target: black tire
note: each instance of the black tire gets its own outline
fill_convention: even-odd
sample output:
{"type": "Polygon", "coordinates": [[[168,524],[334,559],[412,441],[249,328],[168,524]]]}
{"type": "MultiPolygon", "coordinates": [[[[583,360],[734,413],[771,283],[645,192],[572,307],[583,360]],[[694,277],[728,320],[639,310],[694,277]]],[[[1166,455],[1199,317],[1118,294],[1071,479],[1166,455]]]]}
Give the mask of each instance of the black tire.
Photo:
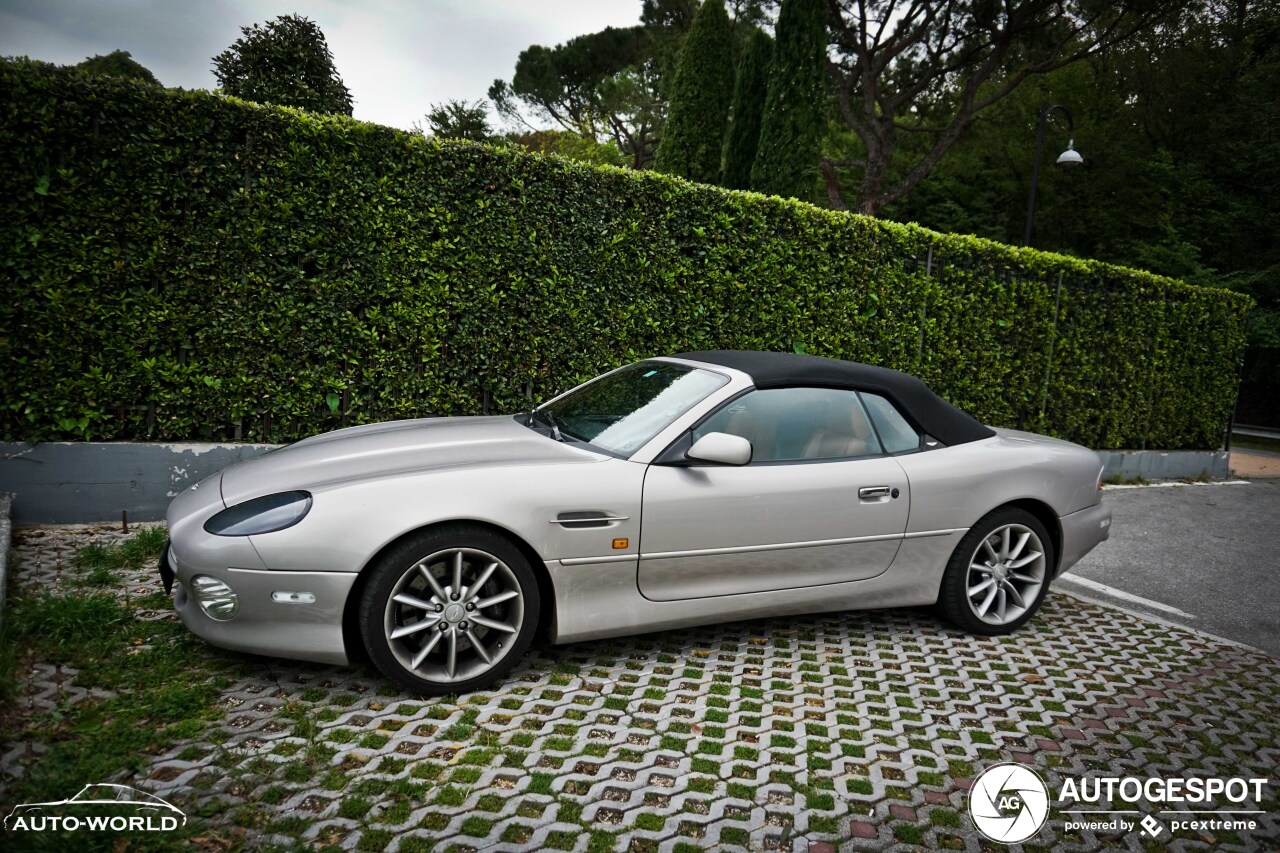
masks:
{"type": "Polygon", "coordinates": [[[958,627],[975,634],[994,636],[1012,633],[1032,618],[1047,594],[1055,563],[1053,543],[1042,523],[1027,511],[1014,507],[1001,507],[981,518],[962,539],[949,561],[944,574],[938,604],[944,615],[958,627]],[[1010,554],[1025,531],[1031,534],[1023,548],[1010,560],[1001,560],[1001,541],[1010,554]],[[1040,557],[1017,567],[1037,549],[1040,557]],[[1011,534],[1008,540],[1002,539],[1005,530],[1011,534]],[[1026,578],[1036,578],[1034,584],[1026,578]]]}
{"type": "Polygon", "coordinates": [[[418,694],[428,696],[465,693],[488,686],[505,676],[527,652],[537,627],[540,608],[538,584],[528,560],[509,539],[483,528],[454,524],[421,532],[398,544],[372,566],[359,603],[360,635],[372,661],[387,678],[418,694]],[[455,591],[453,577],[459,562],[462,582],[455,591]]]}

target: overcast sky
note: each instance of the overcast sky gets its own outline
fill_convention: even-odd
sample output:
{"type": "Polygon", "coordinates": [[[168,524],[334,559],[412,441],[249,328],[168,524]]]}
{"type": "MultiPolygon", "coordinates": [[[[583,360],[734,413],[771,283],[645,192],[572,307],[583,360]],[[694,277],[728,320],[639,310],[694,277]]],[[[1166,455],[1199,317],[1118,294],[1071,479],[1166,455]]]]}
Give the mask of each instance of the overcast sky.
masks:
{"type": "Polygon", "coordinates": [[[642,0],[355,0],[37,0],[0,0],[0,56],[25,56],[61,64],[73,64],[90,56],[124,49],[168,86],[211,89],[216,86],[210,59],[240,37],[240,27],[292,13],[313,19],[325,34],[339,73],[354,97],[354,117],[406,129],[422,119],[431,104],[452,100],[483,101],[494,78],[510,79],[519,52],[531,44],[551,45],[610,25],[627,26],[638,23],[642,0]]]}

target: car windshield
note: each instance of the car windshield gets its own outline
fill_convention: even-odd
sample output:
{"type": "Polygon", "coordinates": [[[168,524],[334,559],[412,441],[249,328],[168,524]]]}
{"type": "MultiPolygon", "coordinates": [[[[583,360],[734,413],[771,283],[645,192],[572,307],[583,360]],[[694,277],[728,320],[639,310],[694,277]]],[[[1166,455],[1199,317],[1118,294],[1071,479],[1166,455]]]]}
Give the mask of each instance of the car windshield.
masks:
{"type": "Polygon", "coordinates": [[[565,438],[588,442],[614,454],[628,457],[677,418],[728,381],[726,377],[710,371],[666,362],[648,361],[628,366],[577,388],[538,411],[548,413],[565,438]]]}

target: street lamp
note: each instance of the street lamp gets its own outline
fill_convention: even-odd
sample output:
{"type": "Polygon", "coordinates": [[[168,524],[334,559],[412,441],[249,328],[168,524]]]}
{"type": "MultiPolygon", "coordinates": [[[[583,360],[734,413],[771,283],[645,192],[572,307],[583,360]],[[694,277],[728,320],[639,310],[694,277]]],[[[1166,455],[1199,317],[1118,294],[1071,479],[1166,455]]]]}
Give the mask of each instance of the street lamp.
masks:
{"type": "Polygon", "coordinates": [[[1069,134],[1069,142],[1067,148],[1056,160],[1056,164],[1064,168],[1082,165],[1084,161],[1082,156],[1074,149],[1074,124],[1071,114],[1067,108],[1061,105],[1055,104],[1043,107],[1039,114],[1038,126],[1032,176],[1025,227],[1024,245],[1031,245],[1033,218],[1045,130],[1050,113],[1057,109],[1066,117],[1069,134]]]}

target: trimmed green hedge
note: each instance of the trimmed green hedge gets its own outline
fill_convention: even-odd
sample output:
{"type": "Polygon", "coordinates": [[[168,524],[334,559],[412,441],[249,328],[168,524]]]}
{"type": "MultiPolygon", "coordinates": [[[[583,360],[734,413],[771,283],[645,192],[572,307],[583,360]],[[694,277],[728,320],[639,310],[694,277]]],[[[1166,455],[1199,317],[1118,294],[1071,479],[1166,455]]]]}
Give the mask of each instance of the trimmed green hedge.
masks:
{"type": "Polygon", "coordinates": [[[1235,394],[1248,299],[1143,273],[642,173],[587,166],[466,143],[443,143],[353,120],[108,80],[30,62],[0,63],[0,281],[0,434],[4,440],[209,438],[284,441],[347,424],[397,417],[517,410],[602,370],[645,356],[702,348],[794,349],[899,368],[919,375],[943,395],[990,423],[1054,433],[1097,448],[1218,447],[1235,394]]]}

